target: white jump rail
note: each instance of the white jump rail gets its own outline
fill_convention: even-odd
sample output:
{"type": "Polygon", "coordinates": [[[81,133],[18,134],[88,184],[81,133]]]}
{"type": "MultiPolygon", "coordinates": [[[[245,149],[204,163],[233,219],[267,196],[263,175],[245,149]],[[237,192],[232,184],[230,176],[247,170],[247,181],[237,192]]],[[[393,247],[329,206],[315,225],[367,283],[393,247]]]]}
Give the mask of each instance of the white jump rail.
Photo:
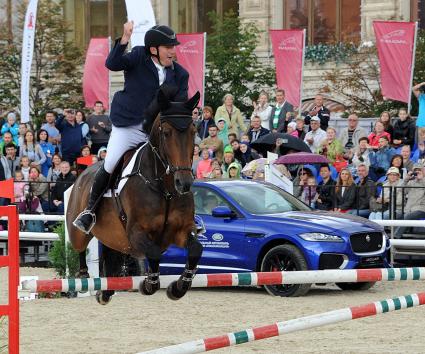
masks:
{"type": "MultiPolygon", "coordinates": [[[[57,215],[39,214],[19,214],[19,220],[30,221],[38,220],[45,221],[65,221],[65,215],[57,215]]],[[[3,216],[0,220],[7,220],[3,216]]]]}

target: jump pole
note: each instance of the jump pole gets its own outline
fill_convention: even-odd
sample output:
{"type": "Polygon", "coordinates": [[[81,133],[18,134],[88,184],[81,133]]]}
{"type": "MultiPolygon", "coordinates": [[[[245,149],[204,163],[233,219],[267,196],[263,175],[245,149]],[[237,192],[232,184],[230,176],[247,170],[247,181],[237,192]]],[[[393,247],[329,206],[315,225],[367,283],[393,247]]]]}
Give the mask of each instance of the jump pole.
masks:
{"type": "Polygon", "coordinates": [[[236,345],[281,335],[289,333],[336,323],[353,320],[393,311],[419,306],[425,304],[425,292],[375,302],[363,305],[345,308],[314,315],[308,316],[264,326],[251,328],[236,332],[229,333],[220,336],[207,338],[170,346],[139,353],[137,354],[186,354],[199,353],[236,345]]]}
{"type": "MultiPolygon", "coordinates": [[[[192,283],[192,287],[216,287],[249,286],[292,284],[327,283],[350,282],[406,281],[413,280],[425,280],[425,267],[414,267],[412,268],[387,268],[365,269],[305,271],[236,273],[208,274],[200,274],[196,275],[192,283]]],[[[29,280],[22,282],[22,289],[33,292],[56,292],[79,291],[114,290],[125,290],[138,289],[140,283],[145,277],[141,276],[139,277],[118,277],[75,279],[33,280],[29,280]]],[[[178,276],[160,276],[161,288],[165,288],[173,281],[178,279],[178,276]]]]}

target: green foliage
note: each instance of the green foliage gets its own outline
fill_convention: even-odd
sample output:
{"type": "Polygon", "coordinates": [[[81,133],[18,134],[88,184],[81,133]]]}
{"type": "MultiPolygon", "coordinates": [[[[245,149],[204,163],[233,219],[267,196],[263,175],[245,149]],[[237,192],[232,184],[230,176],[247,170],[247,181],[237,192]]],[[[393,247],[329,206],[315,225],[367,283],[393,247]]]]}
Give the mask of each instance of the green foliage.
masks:
{"type": "Polygon", "coordinates": [[[337,63],[342,63],[347,62],[350,57],[358,52],[357,48],[354,44],[350,43],[341,43],[335,44],[325,44],[321,43],[314,45],[306,46],[305,51],[305,60],[313,63],[317,63],[321,65],[325,64],[326,62],[333,61],[337,63]]]}
{"type": "Polygon", "coordinates": [[[233,94],[235,98],[235,105],[246,113],[252,109],[251,104],[251,100],[256,99],[260,90],[265,86],[269,87],[273,85],[275,80],[274,70],[266,65],[261,64],[255,54],[254,51],[258,43],[259,31],[256,27],[253,22],[242,23],[238,17],[233,11],[229,11],[222,18],[214,12],[208,14],[212,23],[213,32],[208,36],[207,51],[206,91],[205,104],[211,106],[215,109],[223,103],[222,98],[227,93],[233,94]]]}
{"type": "MultiPolygon", "coordinates": [[[[83,55],[73,42],[68,41],[66,36],[70,29],[63,16],[63,2],[52,0],[39,0],[38,7],[33,62],[30,85],[30,108],[33,121],[39,122],[46,110],[58,107],[80,106],[83,102],[82,97],[81,72],[79,68],[83,62],[83,55]]],[[[0,108],[7,110],[19,108],[21,74],[20,76],[22,31],[14,34],[14,42],[6,44],[0,46],[0,108]]],[[[25,2],[21,2],[18,8],[18,27],[23,28],[25,12],[25,2]]],[[[3,25],[0,29],[0,41],[6,42],[7,31],[3,25]]]]}
{"type": "Polygon", "coordinates": [[[53,245],[49,252],[49,260],[52,266],[54,267],[57,274],[60,278],[65,278],[67,274],[66,273],[66,260],[68,263],[69,273],[72,278],[79,270],[79,254],[72,247],[68,242],[66,252],[66,258],[65,255],[65,227],[63,221],[56,226],[54,230],[59,236],[59,240],[54,241],[53,245]]]}

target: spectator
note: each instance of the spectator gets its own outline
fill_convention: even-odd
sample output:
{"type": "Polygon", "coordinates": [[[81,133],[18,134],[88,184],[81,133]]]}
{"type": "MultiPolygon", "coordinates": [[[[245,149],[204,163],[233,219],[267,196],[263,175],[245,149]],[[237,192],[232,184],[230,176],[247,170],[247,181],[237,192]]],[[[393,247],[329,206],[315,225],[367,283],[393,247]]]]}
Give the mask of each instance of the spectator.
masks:
{"type": "Polygon", "coordinates": [[[396,155],[393,155],[390,161],[390,167],[394,167],[398,168],[400,174],[400,178],[402,178],[402,180],[407,172],[407,170],[404,166],[403,163],[403,159],[402,155],[398,154],[394,154],[396,155]]]}
{"type": "Polygon", "coordinates": [[[3,138],[0,143],[0,156],[1,154],[5,155],[5,146],[11,143],[17,147],[17,149],[19,148],[18,145],[13,142],[12,134],[10,132],[6,132],[5,134],[4,132],[3,138]]]}
{"type": "Polygon", "coordinates": [[[15,145],[18,145],[19,141],[18,139],[19,133],[19,127],[17,123],[16,122],[16,114],[13,112],[9,112],[7,115],[6,122],[2,125],[1,130],[1,132],[0,136],[5,134],[6,132],[10,132],[12,138],[15,145]]]}
{"type": "Polygon", "coordinates": [[[353,208],[355,201],[356,189],[352,175],[350,171],[346,167],[340,171],[336,184],[335,190],[334,211],[341,212],[345,212],[353,208]]]}
{"type": "Polygon", "coordinates": [[[370,167],[370,163],[371,149],[368,148],[368,138],[366,137],[361,137],[359,140],[357,147],[352,150],[349,151],[348,154],[349,163],[351,164],[352,168],[354,174],[357,175],[357,169],[360,164],[364,164],[368,167],[370,167]]]}
{"type": "Polygon", "coordinates": [[[58,154],[54,154],[52,158],[52,165],[49,169],[47,177],[47,181],[50,182],[56,182],[61,172],[60,166],[62,161],[62,159],[60,155],[58,154]]]}
{"type": "Polygon", "coordinates": [[[312,208],[316,208],[316,202],[319,196],[317,191],[316,184],[316,179],[312,176],[307,178],[306,185],[304,185],[300,199],[303,202],[308,205],[312,208]]]}
{"type": "MultiPolygon", "coordinates": [[[[215,125],[213,117],[213,111],[212,107],[208,106],[205,106],[202,111],[203,111],[203,119],[198,122],[197,125],[197,129],[198,135],[200,138],[202,140],[208,137],[209,133],[209,128],[211,125],[215,125]]],[[[218,126],[218,122],[217,120],[217,124],[218,126]]]]}
{"type": "Polygon", "coordinates": [[[383,185],[378,198],[372,197],[370,203],[370,208],[371,212],[369,216],[369,220],[395,219],[399,219],[401,216],[402,205],[403,203],[402,182],[398,168],[394,167],[390,167],[386,174],[387,176],[387,181],[383,185]]]}
{"type": "Polygon", "coordinates": [[[19,208],[21,213],[26,211],[22,210],[21,207],[20,203],[25,201],[25,194],[27,189],[28,191],[28,185],[24,180],[23,174],[20,170],[16,170],[14,180],[14,193],[15,203],[18,203],[19,208]]]}
{"type": "Polygon", "coordinates": [[[90,138],[89,131],[89,126],[86,121],[86,117],[84,112],[81,110],[77,110],[76,113],[76,121],[80,126],[81,124],[82,138],[82,142],[84,145],[88,145],[89,139],[90,138]]]}
{"type": "MultiPolygon", "coordinates": [[[[70,165],[74,163],[75,159],[79,156],[82,145],[82,135],[81,126],[76,122],[75,115],[75,110],[69,109],[66,113],[66,117],[61,116],[57,118],[56,122],[56,126],[61,134],[61,139],[62,157],[64,161],[68,161],[70,165]]],[[[93,144],[95,144],[96,140],[94,140],[96,135],[92,133],[93,144]]],[[[104,127],[99,126],[98,132],[104,127]]]]}
{"type": "Polygon", "coordinates": [[[296,127],[296,131],[294,131],[298,134],[296,135],[300,140],[304,140],[306,133],[307,133],[305,128],[304,119],[303,117],[298,115],[295,119],[296,127]]]}
{"type": "Polygon", "coordinates": [[[416,130],[414,121],[410,117],[407,112],[406,108],[400,108],[399,111],[399,118],[395,121],[393,131],[393,139],[392,143],[395,148],[399,147],[403,145],[409,145],[412,149],[414,144],[415,138],[415,130],[416,130]]]}
{"type": "Polygon", "coordinates": [[[314,177],[312,171],[307,167],[300,167],[298,170],[297,176],[294,178],[293,183],[293,193],[294,197],[299,198],[300,198],[304,188],[307,184],[307,182],[308,178],[313,177],[314,177]]]}
{"type": "Polygon", "coordinates": [[[296,122],[293,121],[289,123],[287,127],[287,134],[288,134],[297,138],[298,138],[298,132],[296,130],[296,122]]]}
{"type": "Polygon", "coordinates": [[[227,173],[225,176],[225,178],[234,179],[239,179],[241,178],[240,173],[241,169],[239,164],[236,162],[234,162],[230,164],[228,168],[227,173]]]}
{"type": "MultiPolygon", "coordinates": [[[[406,171],[411,171],[413,167],[414,162],[410,159],[411,153],[411,149],[409,145],[404,145],[401,149],[401,155],[403,159],[403,166],[408,170],[406,171]]],[[[425,149],[425,146],[424,147],[425,149]]]]}
{"type": "Polygon", "coordinates": [[[16,146],[12,143],[10,143],[5,146],[6,153],[6,157],[7,161],[12,177],[15,177],[15,172],[20,169],[20,158],[16,155],[17,151],[17,150],[16,146]]]}
{"type": "Polygon", "coordinates": [[[384,136],[387,138],[388,142],[391,142],[391,138],[389,134],[390,133],[385,132],[384,127],[384,126],[380,121],[376,121],[375,124],[374,130],[373,132],[369,134],[368,138],[370,147],[376,150],[379,148],[379,142],[380,138],[384,136]]]}
{"type": "Polygon", "coordinates": [[[46,161],[46,157],[40,145],[35,141],[34,137],[34,133],[31,131],[27,131],[24,137],[24,143],[20,147],[20,157],[27,156],[30,160],[30,166],[40,166],[46,161]]]}
{"type": "Polygon", "coordinates": [[[208,149],[204,147],[201,151],[201,159],[198,163],[196,174],[197,179],[207,178],[211,171],[212,171],[210,154],[208,149]]]}
{"type": "Polygon", "coordinates": [[[393,140],[393,127],[391,123],[391,119],[390,112],[386,111],[383,111],[381,114],[379,119],[377,120],[380,121],[384,126],[384,131],[390,134],[390,142],[392,138],[393,140]]]}
{"type": "Polygon", "coordinates": [[[235,162],[235,159],[233,150],[231,146],[227,146],[224,150],[224,154],[222,166],[223,175],[225,175],[227,172],[228,167],[229,167],[232,162],[235,162]]]}
{"type": "Polygon", "coordinates": [[[18,152],[20,149],[24,144],[25,135],[29,129],[26,123],[20,123],[19,126],[18,147],[18,152]]]}
{"type": "Polygon", "coordinates": [[[211,162],[211,168],[212,170],[208,176],[208,178],[214,179],[223,177],[222,176],[221,163],[216,159],[212,159],[211,162]],[[217,170],[221,170],[219,174],[217,170]]]}
{"type": "Polygon", "coordinates": [[[194,149],[192,161],[192,173],[195,177],[196,175],[198,163],[200,160],[200,149],[199,145],[195,144],[194,147],[194,149]]]}
{"type": "Polygon", "coordinates": [[[46,178],[41,174],[38,166],[34,166],[30,168],[29,177],[28,181],[29,181],[30,190],[31,195],[37,197],[41,204],[42,208],[46,213],[49,209],[49,204],[48,199],[49,195],[48,184],[46,178]]]}
{"type": "MultiPolygon", "coordinates": [[[[404,208],[404,220],[417,220],[425,218],[425,187],[424,168],[422,164],[415,163],[413,169],[413,171],[409,172],[403,180],[403,186],[406,186],[405,192],[407,192],[407,202],[404,208]]],[[[396,238],[401,238],[405,232],[407,232],[410,228],[402,226],[403,227],[397,227],[394,234],[396,238]]]]}
{"type": "Polygon", "coordinates": [[[320,121],[319,117],[316,116],[311,118],[310,123],[311,129],[305,136],[304,141],[309,147],[311,151],[312,152],[316,152],[321,146],[321,142],[327,137],[326,132],[321,129],[319,123],[320,125],[320,121]]]}
{"type": "MultiPolygon", "coordinates": [[[[6,157],[0,154],[0,181],[3,181],[11,178],[12,176],[7,159],[6,158],[6,157]]],[[[5,206],[9,204],[10,200],[6,198],[0,197],[0,206],[5,206]]],[[[4,229],[8,223],[4,222],[0,222],[0,224],[4,229]]]]}
{"type": "Polygon", "coordinates": [[[256,116],[260,118],[260,126],[268,130],[269,128],[269,118],[271,114],[272,108],[269,104],[268,99],[269,101],[268,95],[265,91],[261,91],[259,95],[258,101],[253,100],[253,104],[254,110],[251,117],[251,121],[256,116]]]}
{"type": "Polygon", "coordinates": [[[55,124],[56,118],[56,113],[52,111],[47,111],[45,115],[45,122],[41,127],[41,129],[43,129],[47,131],[48,135],[48,141],[52,144],[55,149],[52,153],[52,154],[56,152],[56,148],[60,148],[59,147],[61,140],[61,138],[60,133],[55,124]]]}
{"type": "Polygon", "coordinates": [[[334,127],[329,127],[326,131],[326,138],[322,140],[319,149],[318,148],[317,153],[322,155],[326,157],[330,163],[334,163],[337,156],[343,154],[343,148],[340,142],[336,137],[336,131],[334,127]]]}
{"type": "Polygon", "coordinates": [[[251,119],[251,126],[247,133],[248,137],[250,143],[252,143],[259,139],[261,137],[270,133],[270,131],[262,125],[261,120],[259,116],[253,116],[251,119]]]}
{"type": "Polygon", "coordinates": [[[26,181],[28,181],[30,168],[30,160],[28,156],[22,156],[20,159],[20,168],[23,174],[25,182],[26,181]]]}
{"type": "Polygon", "coordinates": [[[244,142],[248,144],[250,143],[249,136],[245,133],[243,134],[241,134],[240,143],[244,142]]]}
{"type": "Polygon", "coordinates": [[[424,141],[420,141],[418,144],[418,147],[414,154],[413,159],[418,162],[424,164],[425,162],[425,143],[424,141]]]}
{"type": "Polygon", "coordinates": [[[239,138],[237,136],[235,133],[229,133],[228,136],[228,140],[229,144],[227,145],[231,145],[232,141],[239,138]]]}
{"type": "Polygon", "coordinates": [[[260,158],[260,156],[250,148],[248,143],[244,142],[241,142],[239,145],[239,149],[241,153],[241,155],[242,161],[240,161],[243,168],[247,163],[248,163],[259,158],[260,158]]]}
{"type": "Polygon", "coordinates": [[[416,120],[416,126],[418,129],[418,140],[421,141],[425,140],[425,99],[424,88],[425,82],[423,82],[413,87],[413,92],[416,97],[417,98],[419,107],[418,108],[418,116],[416,120]]]}
{"type": "Polygon", "coordinates": [[[349,150],[354,149],[358,147],[359,139],[363,137],[367,137],[367,133],[363,128],[359,126],[359,117],[354,113],[349,115],[347,120],[348,124],[347,128],[342,130],[339,138],[343,147],[348,151],[349,150]]]}
{"type": "Polygon", "coordinates": [[[241,113],[239,109],[233,105],[234,100],[234,96],[227,92],[223,99],[223,105],[217,108],[215,116],[215,121],[217,125],[217,123],[219,118],[224,118],[226,121],[228,127],[229,133],[234,133],[239,136],[239,131],[246,131],[247,127],[245,126],[243,118],[241,113]]]}
{"type": "Polygon", "coordinates": [[[226,121],[224,118],[219,118],[217,122],[217,127],[218,131],[217,135],[220,140],[222,140],[223,144],[224,147],[228,145],[229,145],[228,134],[227,122],[226,121]]]}
{"type": "Polygon", "coordinates": [[[55,151],[55,149],[53,145],[49,142],[49,138],[48,133],[45,129],[40,129],[37,134],[37,140],[42,150],[46,157],[45,163],[41,164],[41,173],[46,177],[47,177],[48,171],[52,164],[52,157],[55,151]]]}
{"type": "Polygon", "coordinates": [[[64,213],[64,203],[63,205],[64,197],[64,193],[75,181],[76,177],[71,173],[71,169],[70,165],[68,161],[61,161],[60,168],[61,172],[52,190],[51,196],[52,200],[50,204],[50,211],[55,212],[62,214],[64,213]]]}
{"type": "Polygon", "coordinates": [[[329,165],[322,165],[319,172],[322,179],[319,183],[317,190],[318,197],[317,198],[315,207],[320,210],[331,210],[333,209],[335,189],[335,181],[331,177],[331,173],[329,165]]]}
{"type": "Polygon", "coordinates": [[[370,157],[371,164],[371,168],[375,177],[374,180],[378,179],[384,175],[390,166],[391,159],[394,154],[395,156],[395,150],[389,146],[389,140],[387,136],[382,136],[379,140],[379,146],[378,150],[372,153],[370,157]]]}
{"type": "Polygon", "coordinates": [[[97,155],[99,161],[103,161],[105,159],[107,152],[107,148],[103,146],[103,147],[100,148],[97,155]]]}
{"type": "Polygon", "coordinates": [[[366,218],[368,218],[370,213],[369,207],[371,198],[375,196],[376,191],[376,187],[374,181],[368,176],[369,172],[369,167],[365,164],[359,164],[357,168],[357,174],[359,178],[359,182],[356,191],[356,199],[352,209],[348,213],[366,218]]]}
{"type": "Polygon", "coordinates": [[[307,125],[311,123],[311,118],[316,116],[319,117],[320,121],[320,128],[325,131],[327,130],[330,118],[330,112],[323,104],[323,96],[319,94],[317,94],[314,99],[315,105],[311,111],[306,115],[304,120],[307,125]]]}
{"type": "Polygon", "coordinates": [[[224,145],[222,140],[218,138],[218,129],[216,125],[215,124],[210,126],[208,130],[209,132],[209,136],[203,140],[202,141],[199,145],[200,149],[202,150],[207,149],[209,152],[211,158],[215,157],[216,158],[222,162],[223,156],[224,145]]]}
{"type": "Polygon", "coordinates": [[[90,136],[92,143],[91,147],[93,154],[97,154],[99,149],[103,146],[106,146],[109,140],[110,135],[112,128],[112,126],[108,115],[104,114],[104,109],[102,101],[96,101],[94,108],[94,113],[88,117],[87,121],[90,131],[90,136]]]}
{"type": "Polygon", "coordinates": [[[291,104],[285,100],[285,91],[282,89],[277,89],[275,92],[275,98],[276,102],[274,107],[272,108],[269,119],[269,130],[273,132],[277,132],[281,133],[287,131],[287,125],[290,120],[288,113],[293,113],[294,110],[292,104],[291,104]]]}
{"type": "MultiPolygon", "coordinates": [[[[92,155],[91,152],[90,146],[86,145],[84,145],[81,147],[80,156],[78,157],[85,157],[90,156],[92,155]]],[[[81,174],[88,166],[89,165],[83,164],[81,164],[77,163],[77,175],[81,174]]],[[[93,155],[96,158],[96,163],[97,161],[97,156],[93,155]]],[[[92,160],[93,162],[93,159],[92,160]]]]}
{"type": "Polygon", "coordinates": [[[234,155],[235,161],[243,165],[242,166],[242,167],[244,166],[243,161],[243,155],[241,150],[240,149],[240,141],[237,139],[236,139],[232,141],[231,145],[234,155]]]}

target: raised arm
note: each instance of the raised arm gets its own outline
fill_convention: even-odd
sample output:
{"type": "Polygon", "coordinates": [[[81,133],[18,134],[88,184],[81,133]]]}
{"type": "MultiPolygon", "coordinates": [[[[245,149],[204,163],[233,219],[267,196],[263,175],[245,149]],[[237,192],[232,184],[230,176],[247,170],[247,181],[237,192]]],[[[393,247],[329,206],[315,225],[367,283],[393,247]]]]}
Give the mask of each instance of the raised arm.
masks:
{"type": "Polygon", "coordinates": [[[420,83],[414,86],[412,89],[413,92],[416,97],[420,97],[419,96],[421,92],[420,93],[420,88],[425,85],[425,82],[421,82],[423,83],[420,83]]]}

